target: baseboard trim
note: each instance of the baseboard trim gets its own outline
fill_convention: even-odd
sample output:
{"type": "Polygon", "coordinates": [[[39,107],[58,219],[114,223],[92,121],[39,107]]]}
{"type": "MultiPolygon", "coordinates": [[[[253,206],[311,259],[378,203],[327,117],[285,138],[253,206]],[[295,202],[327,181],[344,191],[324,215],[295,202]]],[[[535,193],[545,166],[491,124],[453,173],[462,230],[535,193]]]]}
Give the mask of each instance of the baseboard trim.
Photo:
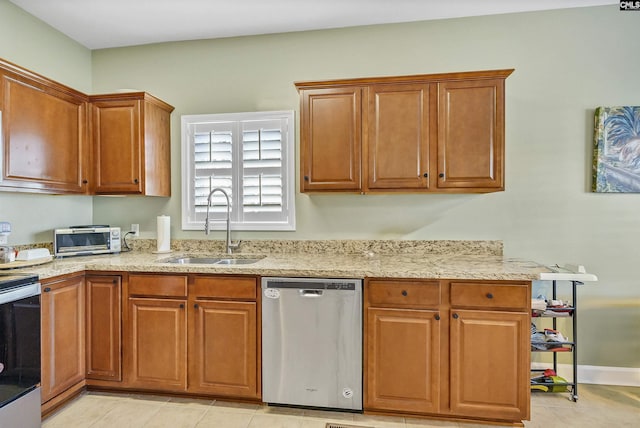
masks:
{"type": "MultiPolygon", "coordinates": [[[[610,367],[602,366],[578,365],[577,370],[578,384],[593,384],[640,387],[640,368],[610,367]]],[[[570,364],[558,364],[558,375],[570,380],[572,379],[572,368],[570,364]]],[[[532,368],[547,368],[551,365],[537,362],[532,364],[532,368]]]]}

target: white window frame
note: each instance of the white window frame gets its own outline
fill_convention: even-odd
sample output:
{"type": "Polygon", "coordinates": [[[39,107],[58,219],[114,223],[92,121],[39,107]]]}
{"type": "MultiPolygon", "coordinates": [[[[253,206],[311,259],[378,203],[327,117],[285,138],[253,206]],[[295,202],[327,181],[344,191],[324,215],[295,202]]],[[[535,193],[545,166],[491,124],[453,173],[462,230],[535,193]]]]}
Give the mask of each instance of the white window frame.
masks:
{"type": "MultiPolygon", "coordinates": [[[[245,220],[239,191],[243,188],[242,143],[239,131],[234,133],[233,142],[232,192],[229,196],[232,201],[231,226],[232,230],[257,231],[295,231],[295,147],[294,110],[280,111],[187,115],[181,116],[182,145],[182,195],[181,199],[182,209],[182,230],[199,230],[204,231],[204,220],[201,214],[196,214],[195,203],[195,163],[193,127],[199,124],[210,124],[234,122],[239,130],[243,121],[269,120],[281,120],[282,146],[281,152],[282,162],[282,216],[279,220],[268,219],[264,220],[256,219],[257,213],[251,214],[253,221],[245,220]]],[[[226,208],[224,212],[210,213],[210,230],[226,230],[226,208]]],[[[218,192],[215,196],[223,196],[218,192]]]]}

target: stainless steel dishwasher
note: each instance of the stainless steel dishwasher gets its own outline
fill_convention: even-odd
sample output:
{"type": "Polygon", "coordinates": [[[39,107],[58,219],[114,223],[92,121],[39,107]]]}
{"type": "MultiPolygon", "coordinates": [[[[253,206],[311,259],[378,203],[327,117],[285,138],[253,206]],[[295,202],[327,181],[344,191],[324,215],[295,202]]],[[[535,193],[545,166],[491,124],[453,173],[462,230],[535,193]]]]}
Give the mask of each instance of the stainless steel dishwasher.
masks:
{"type": "Polygon", "coordinates": [[[352,410],[362,410],[362,279],[274,278],[264,277],[262,281],[262,380],[263,398],[264,403],[352,410]]]}

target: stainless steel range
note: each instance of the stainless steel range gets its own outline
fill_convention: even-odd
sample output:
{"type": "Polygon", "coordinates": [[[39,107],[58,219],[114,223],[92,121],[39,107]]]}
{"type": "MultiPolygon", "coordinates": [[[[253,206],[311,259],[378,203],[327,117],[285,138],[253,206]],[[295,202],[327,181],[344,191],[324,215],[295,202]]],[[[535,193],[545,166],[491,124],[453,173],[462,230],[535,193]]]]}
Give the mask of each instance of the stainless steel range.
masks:
{"type": "Polygon", "coordinates": [[[9,273],[0,273],[0,428],[35,428],[41,426],[40,403],[41,359],[40,330],[40,284],[36,275],[9,273]]]}

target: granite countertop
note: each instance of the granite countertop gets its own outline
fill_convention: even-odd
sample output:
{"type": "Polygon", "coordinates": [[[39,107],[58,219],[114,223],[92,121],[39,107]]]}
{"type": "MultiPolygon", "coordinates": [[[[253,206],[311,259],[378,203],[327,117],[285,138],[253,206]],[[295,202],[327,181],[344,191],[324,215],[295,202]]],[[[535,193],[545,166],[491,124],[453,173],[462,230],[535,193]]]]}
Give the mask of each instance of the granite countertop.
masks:
{"type": "Polygon", "coordinates": [[[187,256],[225,257],[224,252],[214,248],[207,251],[197,245],[187,247],[175,246],[179,249],[169,254],[156,254],[143,246],[130,252],[111,255],[74,257],[54,260],[46,264],[23,268],[16,271],[38,274],[41,279],[82,271],[113,271],[179,273],[236,274],[268,276],[362,278],[366,277],[501,280],[522,280],[529,281],[539,279],[540,273],[551,271],[537,262],[502,257],[502,243],[496,248],[466,246],[467,251],[459,251],[461,247],[449,243],[462,241],[442,241],[450,244],[426,250],[422,247],[392,248],[392,253],[381,254],[374,251],[381,248],[368,246],[364,250],[359,246],[350,246],[347,251],[338,250],[324,246],[317,251],[292,251],[257,249],[247,245],[247,251],[233,256],[242,258],[262,257],[254,264],[230,265],[175,264],[163,262],[169,258],[187,256]]]}

